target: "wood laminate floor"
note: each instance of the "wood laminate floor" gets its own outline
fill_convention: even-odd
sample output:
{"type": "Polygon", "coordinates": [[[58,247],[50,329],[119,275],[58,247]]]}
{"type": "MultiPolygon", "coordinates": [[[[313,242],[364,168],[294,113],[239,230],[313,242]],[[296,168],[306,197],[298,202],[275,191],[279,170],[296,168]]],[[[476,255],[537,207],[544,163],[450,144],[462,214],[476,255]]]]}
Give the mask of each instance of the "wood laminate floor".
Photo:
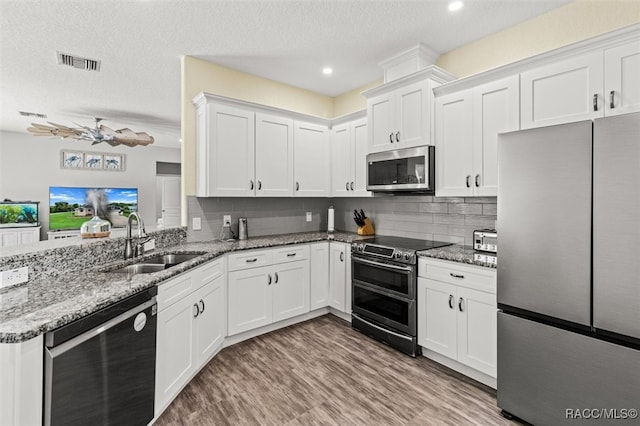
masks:
{"type": "Polygon", "coordinates": [[[498,425],[517,424],[503,418],[497,405],[495,391],[423,357],[411,358],[372,340],[352,329],[348,323],[331,315],[327,315],[260,336],[224,349],[195,377],[157,421],[155,425],[341,425],[498,425]]]}

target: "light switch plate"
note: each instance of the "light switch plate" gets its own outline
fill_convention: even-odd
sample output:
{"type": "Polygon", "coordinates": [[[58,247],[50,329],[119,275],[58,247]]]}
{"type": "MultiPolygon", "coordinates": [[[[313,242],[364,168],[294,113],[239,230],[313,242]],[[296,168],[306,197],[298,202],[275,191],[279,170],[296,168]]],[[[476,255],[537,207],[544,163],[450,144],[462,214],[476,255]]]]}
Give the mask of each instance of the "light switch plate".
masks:
{"type": "Polygon", "coordinates": [[[1,272],[0,275],[0,288],[7,287],[14,285],[20,284],[28,281],[28,266],[1,272]]]}
{"type": "Polygon", "coordinates": [[[193,217],[192,220],[192,229],[195,230],[200,230],[201,228],[201,218],[199,217],[193,217]]]}
{"type": "Polygon", "coordinates": [[[312,220],[312,212],[306,212],[306,220],[307,222],[311,222],[312,220]]]}

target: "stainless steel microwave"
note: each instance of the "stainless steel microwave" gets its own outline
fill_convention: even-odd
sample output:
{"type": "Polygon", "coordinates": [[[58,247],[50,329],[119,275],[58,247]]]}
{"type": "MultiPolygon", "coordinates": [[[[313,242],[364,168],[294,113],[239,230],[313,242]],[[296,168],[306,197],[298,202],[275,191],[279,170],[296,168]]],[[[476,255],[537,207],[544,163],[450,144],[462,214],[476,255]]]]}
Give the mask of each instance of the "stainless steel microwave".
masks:
{"type": "Polygon", "coordinates": [[[435,195],[435,146],[428,145],[412,148],[401,149],[371,154],[367,155],[367,190],[375,192],[417,192],[431,195],[435,195]]]}

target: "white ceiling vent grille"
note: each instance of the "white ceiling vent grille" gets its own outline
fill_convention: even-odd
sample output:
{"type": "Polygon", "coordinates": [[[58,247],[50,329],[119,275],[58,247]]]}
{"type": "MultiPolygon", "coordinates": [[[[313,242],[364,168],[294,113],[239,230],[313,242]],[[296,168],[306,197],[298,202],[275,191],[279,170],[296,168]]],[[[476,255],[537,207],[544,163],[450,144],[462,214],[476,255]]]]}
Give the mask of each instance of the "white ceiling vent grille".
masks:
{"type": "Polygon", "coordinates": [[[34,117],[44,119],[48,118],[46,114],[29,112],[22,111],[18,111],[20,115],[27,117],[34,117]]]}
{"type": "Polygon", "coordinates": [[[79,69],[90,71],[100,71],[100,66],[101,62],[97,60],[75,56],[57,51],[57,56],[58,64],[63,65],[70,66],[79,69]]]}

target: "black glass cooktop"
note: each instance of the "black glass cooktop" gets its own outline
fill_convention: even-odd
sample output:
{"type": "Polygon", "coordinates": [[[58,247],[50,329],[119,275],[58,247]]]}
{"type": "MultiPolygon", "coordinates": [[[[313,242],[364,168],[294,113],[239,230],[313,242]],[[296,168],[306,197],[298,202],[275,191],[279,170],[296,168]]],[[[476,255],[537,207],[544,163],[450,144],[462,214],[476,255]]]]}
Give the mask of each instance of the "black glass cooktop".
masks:
{"type": "Polygon", "coordinates": [[[452,243],[432,240],[426,240],[389,236],[375,236],[375,237],[361,241],[362,243],[371,244],[398,249],[411,250],[419,251],[452,245],[452,243]]]}

